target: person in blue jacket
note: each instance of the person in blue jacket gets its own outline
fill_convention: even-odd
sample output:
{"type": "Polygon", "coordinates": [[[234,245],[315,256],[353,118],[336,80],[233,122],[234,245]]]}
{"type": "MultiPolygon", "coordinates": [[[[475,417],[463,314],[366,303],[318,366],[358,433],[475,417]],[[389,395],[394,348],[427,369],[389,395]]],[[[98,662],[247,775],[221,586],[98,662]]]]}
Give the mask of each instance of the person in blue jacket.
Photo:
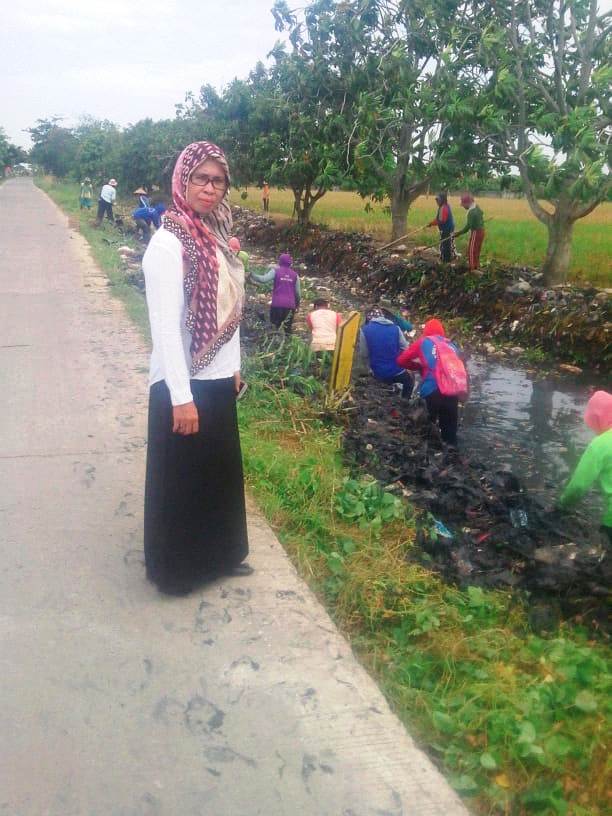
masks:
{"type": "Polygon", "coordinates": [[[154,225],[156,229],[159,229],[161,222],[161,217],[166,209],[165,203],[160,202],[153,206],[147,206],[140,207],[133,211],[132,216],[143,241],[148,243],[151,235],[151,225],[154,225]]]}
{"type": "Polygon", "coordinates": [[[374,306],[366,312],[365,323],[360,332],[359,343],[359,356],[363,363],[368,365],[374,377],[380,381],[388,384],[397,383],[402,384],[402,398],[409,399],[412,393],[414,382],[412,375],[406,370],[397,364],[396,359],[402,350],[406,348],[408,344],[405,335],[398,325],[386,317],[380,307],[374,306]]]}

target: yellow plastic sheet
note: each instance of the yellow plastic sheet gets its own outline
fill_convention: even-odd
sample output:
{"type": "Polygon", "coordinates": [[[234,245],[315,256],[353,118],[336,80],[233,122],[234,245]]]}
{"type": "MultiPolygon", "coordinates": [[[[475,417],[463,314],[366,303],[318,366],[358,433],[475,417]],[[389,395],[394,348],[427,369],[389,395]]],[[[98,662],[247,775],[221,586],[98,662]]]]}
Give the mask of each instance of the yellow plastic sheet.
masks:
{"type": "Polygon", "coordinates": [[[361,319],[360,312],[355,311],[350,313],[345,322],[339,327],[337,336],[329,382],[329,392],[330,396],[344,392],[349,387],[355,351],[357,343],[361,319]]]}

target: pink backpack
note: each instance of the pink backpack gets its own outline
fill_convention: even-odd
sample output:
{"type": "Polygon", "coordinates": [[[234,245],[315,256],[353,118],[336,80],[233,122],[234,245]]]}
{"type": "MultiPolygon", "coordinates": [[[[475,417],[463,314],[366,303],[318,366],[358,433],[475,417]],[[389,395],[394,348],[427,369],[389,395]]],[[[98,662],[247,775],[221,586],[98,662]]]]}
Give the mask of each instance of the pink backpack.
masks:
{"type": "Polygon", "coordinates": [[[457,396],[460,401],[465,401],[469,393],[469,389],[467,372],[462,361],[444,338],[431,336],[430,338],[436,348],[437,362],[434,372],[436,381],[440,394],[448,396],[457,396]]]}

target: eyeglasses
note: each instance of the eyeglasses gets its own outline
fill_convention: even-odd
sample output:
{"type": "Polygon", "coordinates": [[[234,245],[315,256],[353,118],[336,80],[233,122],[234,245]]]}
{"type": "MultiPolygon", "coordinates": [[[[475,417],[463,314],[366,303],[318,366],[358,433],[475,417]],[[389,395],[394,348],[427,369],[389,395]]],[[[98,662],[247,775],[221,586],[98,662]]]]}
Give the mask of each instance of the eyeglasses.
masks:
{"type": "Polygon", "coordinates": [[[225,176],[212,176],[202,173],[195,173],[190,177],[190,182],[194,185],[200,187],[205,187],[210,183],[216,191],[225,191],[227,188],[227,180],[225,176]]]}

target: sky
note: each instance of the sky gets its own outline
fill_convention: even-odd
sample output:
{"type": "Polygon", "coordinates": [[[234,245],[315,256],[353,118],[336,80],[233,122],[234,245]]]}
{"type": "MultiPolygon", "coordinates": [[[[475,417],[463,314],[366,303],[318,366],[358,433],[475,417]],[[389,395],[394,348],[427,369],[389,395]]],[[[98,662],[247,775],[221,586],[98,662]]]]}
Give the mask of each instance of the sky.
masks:
{"type": "MultiPolygon", "coordinates": [[[[66,127],[74,126],[83,115],[112,120],[123,127],[147,117],[157,119],[175,116],[175,105],[183,101],[188,91],[197,92],[203,83],[220,89],[235,77],[245,78],[258,60],[264,59],[281,35],[275,31],[271,8],[275,0],[141,0],[5,0],[0,27],[0,48],[5,95],[0,108],[0,124],[11,141],[27,148],[32,144],[25,129],[34,125],[37,119],[61,116],[66,127]]],[[[612,0],[599,0],[600,11],[610,11],[612,0]]]]}
{"type": "Polygon", "coordinates": [[[25,130],[39,119],[62,115],[66,126],[74,126],[82,115],[111,120],[123,126],[147,117],[155,119],[174,117],[175,105],[183,101],[188,90],[197,92],[204,83],[220,88],[236,77],[246,77],[259,59],[264,60],[280,36],[270,12],[274,0],[148,0],[8,0],[3,5],[0,39],[5,93],[0,110],[0,124],[11,141],[27,148],[32,144],[25,130]]]}

